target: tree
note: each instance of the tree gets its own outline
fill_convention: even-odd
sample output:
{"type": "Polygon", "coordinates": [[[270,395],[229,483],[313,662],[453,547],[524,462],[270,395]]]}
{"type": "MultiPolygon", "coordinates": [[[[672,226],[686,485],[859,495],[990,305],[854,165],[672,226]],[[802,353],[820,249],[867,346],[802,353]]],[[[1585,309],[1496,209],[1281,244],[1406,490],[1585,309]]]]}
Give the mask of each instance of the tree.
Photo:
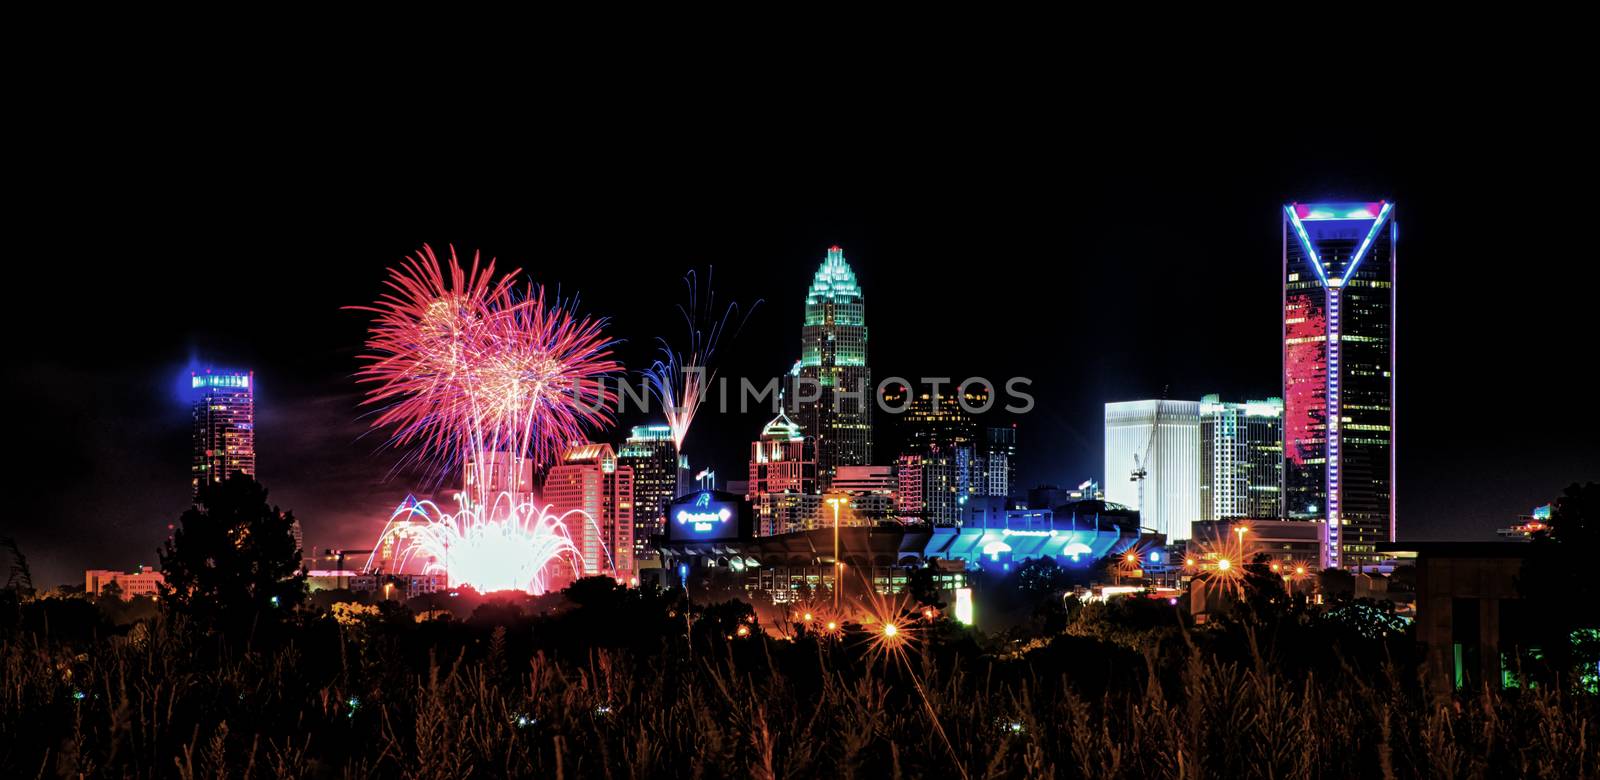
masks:
{"type": "Polygon", "coordinates": [[[103,600],[114,600],[119,601],[123,599],[124,593],[119,581],[114,579],[100,588],[99,597],[103,600]]]}
{"type": "Polygon", "coordinates": [[[182,515],[178,529],[159,552],[165,583],[161,588],[162,602],[168,609],[184,613],[203,626],[248,625],[260,614],[282,614],[300,604],[306,595],[305,577],[301,569],[301,552],[292,536],[293,515],[267,503],[267,490],[247,475],[236,475],[221,483],[203,488],[195,506],[182,515]]]}
{"type": "Polygon", "coordinates": [[[6,588],[23,596],[31,596],[34,589],[31,577],[31,572],[25,556],[21,551],[13,537],[0,537],[0,546],[9,552],[11,559],[6,588]]]}
{"type": "Polygon", "coordinates": [[[1068,576],[1052,557],[1040,557],[1026,561],[1018,567],[1016,576],[1019,590],[1035,599],[1044,597],[1063,590],[1071,584],[1068,576]]]}
{"type": "Polygon", "coordinates": [[[1536,650],[1547,670],[1558,675],[1581,674],[1600,663],[1600,646],[1585,639],[1600,629],[1600,587],[1590,571],[1596,543],[1600,540],[1600,483],[1571,484],[1553,504],[1548,528],[1534,534],[1517,583],[1522,596],[1523,651],[1536,650]]]}
{"type": "Polygon", "coordinates": [[[930,565],[915,569],[908,575],[907,590],[911,596],[917,603],[941,609],[946,605],[940,598],[940,591],[936,577],[936,570],[930,565]]]}

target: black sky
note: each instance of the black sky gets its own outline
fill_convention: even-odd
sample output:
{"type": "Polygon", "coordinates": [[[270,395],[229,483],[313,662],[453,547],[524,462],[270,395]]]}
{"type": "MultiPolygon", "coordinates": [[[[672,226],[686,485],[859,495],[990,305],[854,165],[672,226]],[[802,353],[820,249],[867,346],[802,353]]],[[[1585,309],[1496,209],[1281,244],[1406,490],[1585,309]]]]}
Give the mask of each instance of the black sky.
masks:
{"type": "MultiPolygon", "coordinates": [[[[49,156],[23,225],[30,253],[13,277],[9,324],[17,357],[8,365],[14,483],[4,533],[15,535],[44,583],[80,581],[82,568],[151,564],[166,528],[187,505],[188,420],[177,381],[191,363],[254,368],[258,381],[259,475],[279,504],[296,512],[314,546],[364,546],[412,483],[362,424],[353,373],[366,319],[341,307],[371,302],[389,266],[423,244],[481,252],[580,299],[582,311],[608,318],[628,367],[641,367],[659,335],[675,335],[683,272],[714,266],[719,297],[760,305],[725,353],[724,374],[771,377],[797,358],[803,292],[828,245],[842,245],[865,290],[874,375],[1031,377],[1038,408],[1019,419],[1026,483],[1101,480],[1102,403],[1157,395],[1255,397],[1279,394],[1279,204],[1291,200],[1390,198],[1399,204],[1398,489],[1401,537],[1481,539],[1574,480],[1600,478],[1600,428],[1594,409],[1595,257],[1577,177],[1593,168],[1587,140],[1549,116],[1478,109],[1437,116],[1421,108],[1404,121],[1359,116],[1334,130],[1310,132],[1273,114],[1219,118],[1173,107],[1095,131],[1003,117],[957,123],[902,122],[866,128],[809,108],[721,126],[679,126],[662,116],[540,129],[553,135],[475,139],[468,133],[358,133],[239,110],[172,134],[153,128],[69,134],[73,154],[49,156]]],[[[711,460],[725,477],[742,469],[747,443],[767,415],[702,417],[687,447],[697,466],[711,460]]]]}

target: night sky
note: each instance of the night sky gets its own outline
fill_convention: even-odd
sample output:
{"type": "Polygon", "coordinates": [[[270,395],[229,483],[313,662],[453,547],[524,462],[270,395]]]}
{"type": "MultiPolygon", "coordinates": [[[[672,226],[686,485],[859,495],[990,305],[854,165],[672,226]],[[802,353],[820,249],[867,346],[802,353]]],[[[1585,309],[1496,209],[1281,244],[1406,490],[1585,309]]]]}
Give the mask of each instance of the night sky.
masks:
{"type": "MultiPolygon", "coordinates": [[[[146,131],[75,154],[37,193],[35,217],[22,226],[37,243],[12,276],[8,378],[12,488],[2,532],[16,536],[42,586],[81,581],[83,568],[155,564],[155,550],[188,502],[189,414],[180,391],[190,365],[252,368],[257,375],[258,477],[303,523],[310,545],[365,547],[419,476],[394,473],[383,435],[367,433],[353,378],[367,317],[341,308],[374,300],[389,266],[423,245],[476,250],[580,300],[581,311],[607,318],[625,364],[644,367],[659,335],[678,336],[683,272],[713,266],[719,297],[757,305],[739,336],[724,345],[722,375],[769,378],[797,358],[804,292],[828,245],[841,244],[865,291],[873,376],[1031,377],[1038,408],[1019,418],[1024,483],[1073,484],[1102,475],[1103,402],[1217,392],[1234,399],[1280,395],[1280,205],[1287,201],[1393,199],[1400,224],[1398,299],[1398,488],[1400,537],[1484,539],[1576,479],[1600,479],[1600,425],[1594,408],[1595,252],[1582,228],[1590,199],[1568,208],[1571,135],[1487,114],[1470,123],[1419,122],[1407,129],[1320,135],[1276,129],[1175,133],[1157,122],[1092,138],[1040,129],[862,130],[832,125],[826,142],[804,135],[571,127],[507,156],[414,132],[403,139],[217,123],[180,138],[146,131]]],[[[765,413],[723,416],[704,411],[685,448],[696,467],[712,462],[722,478],[738,478],[765,413]]]]}

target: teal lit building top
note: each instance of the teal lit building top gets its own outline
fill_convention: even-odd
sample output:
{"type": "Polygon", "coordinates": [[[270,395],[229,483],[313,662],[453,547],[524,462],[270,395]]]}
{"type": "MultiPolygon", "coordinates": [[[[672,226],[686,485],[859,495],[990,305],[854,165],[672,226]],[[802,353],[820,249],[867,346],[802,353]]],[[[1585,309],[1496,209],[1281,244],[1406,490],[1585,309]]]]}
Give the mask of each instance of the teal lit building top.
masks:
{"type": "Polygon", "coordinates": [[[815,306],[825,301],[838,302],[855,302],[861,300],[861,292],[854,273],[844,257],[842,248],[836,245],[829,248],[825,260],[816,273],[808,293],[806,302],[808,307],[815,306]]]}

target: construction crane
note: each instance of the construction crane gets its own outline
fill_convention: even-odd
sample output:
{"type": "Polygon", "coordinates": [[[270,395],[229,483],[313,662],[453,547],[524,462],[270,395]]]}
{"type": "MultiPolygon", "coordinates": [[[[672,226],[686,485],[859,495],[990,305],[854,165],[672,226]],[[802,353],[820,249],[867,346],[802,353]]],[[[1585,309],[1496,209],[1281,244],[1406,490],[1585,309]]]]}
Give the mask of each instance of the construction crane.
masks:
{"type": "Polygon", "coordinates": [[[1156,437],[1162,411],[1168,394],[1169,386],[1164,386],[1161,397],[1156,406],[1151,425],[1151,431],[1142,455],[1137,452],[1133,454],[1134,466],[1129,479],[1138,484],[1138,508],[1142,517],[1147,509],[1144,502],[1145,494],[1145,480],[1148,475],[1148,467],[1150,463],[1150,456],[1156,437]]]}

